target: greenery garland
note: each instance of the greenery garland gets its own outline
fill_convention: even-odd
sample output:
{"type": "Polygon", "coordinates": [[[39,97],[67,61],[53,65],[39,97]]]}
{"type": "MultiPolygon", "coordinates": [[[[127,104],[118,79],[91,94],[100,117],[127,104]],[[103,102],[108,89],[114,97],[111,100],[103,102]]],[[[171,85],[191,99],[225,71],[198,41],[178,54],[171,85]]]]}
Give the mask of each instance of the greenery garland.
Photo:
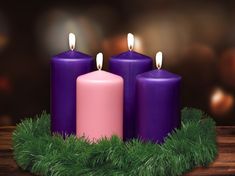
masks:
{"type": "Polygon", "coordinates": [[[199,110],[191,108],[184,108],[182,111],[182,124],[181,129],[176,129],[173,133],[168,136],[162,145],[150,143],[144,143],[137,139],[134,139],[128,142],[124,142],[114,135],[111,139],[103,139],[96,143],[90,144],[86,139],[82,138],[77,139],[74,135],[69,136],[65,139],[56,133],[53,137],[50,133],[50,115],[44,112],[36,118],[29,118],[18,124],[13,134],[13,139],[14,157],[19,166],[23,169],[39,175],[68,176],[84,175],[95,176],[113,175],[154,176],[169,176],[180,175],[198,166],[206,166],[213,161],[217,153],[216,141],[215,124],[212,118],[208,118],[206,114],[199,110]]]}

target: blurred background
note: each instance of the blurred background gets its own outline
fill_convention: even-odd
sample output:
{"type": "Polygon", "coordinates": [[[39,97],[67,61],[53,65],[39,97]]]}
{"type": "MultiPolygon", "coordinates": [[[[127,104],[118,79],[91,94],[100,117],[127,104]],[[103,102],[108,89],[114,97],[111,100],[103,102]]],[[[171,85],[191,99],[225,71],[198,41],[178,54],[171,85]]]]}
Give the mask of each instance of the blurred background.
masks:
{"type": "Polygon", "coordinates": [[[235,119],[235,2],[231,0],[184,0],[178,1],[152,0],[140,1],[142,0],[96,1],[85,0],[79,1],[40,1],[21,1],[17,3],[7,1],[1,2],[0,11],[0,126],[7,125],[14,125],[24,117],[28,117],[42,112],[42,110],[50,111],[50,70],[49,63],[52,56],[68,49],[68,32],[76,33],[77,43],[76,49],[94,56],[100,51],[104,53],[106,70],[109,57],[127,50],[126,36],[129,31],[136,36],[135,50],[154,58],[157,51],[161,50],[164,55],[163,68],[183,76],[182,95],[182,106],[196,107],[202,109],[214,117],[218,125],[235,125],[235,119]]]}

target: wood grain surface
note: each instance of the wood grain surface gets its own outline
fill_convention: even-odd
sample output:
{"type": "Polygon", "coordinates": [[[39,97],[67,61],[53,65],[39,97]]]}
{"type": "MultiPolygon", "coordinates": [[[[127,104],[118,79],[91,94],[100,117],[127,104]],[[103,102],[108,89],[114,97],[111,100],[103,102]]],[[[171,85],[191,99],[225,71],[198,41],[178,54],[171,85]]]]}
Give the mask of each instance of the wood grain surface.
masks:
{"type": "MultiPolygon", "coordinates": [[[[217,159],[206,168],[196,168],[191,172],[184,175],[186,176],[226,176],[230,175],[231,176],[235,176],[235,126],[218,126],[217,129],[217,140],[219,151],[219,153],[217,159]]],[[[5,127],[0,127],[0,175],[3,176],[29,176],[33,174],[23,171],[19,168],[14,160],[13,155],[12,145],[12,141],[11,139],[12,133],[15,128],[14,126],[9,126],[5,127]]]]}

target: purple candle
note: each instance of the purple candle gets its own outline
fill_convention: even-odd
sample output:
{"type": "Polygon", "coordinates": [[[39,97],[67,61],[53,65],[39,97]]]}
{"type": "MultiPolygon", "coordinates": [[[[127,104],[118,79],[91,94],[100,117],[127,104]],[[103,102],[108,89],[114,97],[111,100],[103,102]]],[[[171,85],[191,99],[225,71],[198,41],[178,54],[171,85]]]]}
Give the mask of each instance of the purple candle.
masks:
{"type": "Polygon", "coordinates": [[[152,69],[152,59],[149,57],[136,52],[132,51],[134,43],[134,37],[132,34],[128,34],[128,43],[129,51],[120,54],[116,56],[111,57],[110,61],[109,62],[109,71],[122,77],[123,77],[124,81],[124,99],[123,130],[124,128],[123,134],[124,140],[127,140],[136,137],[135,123],[136,121],[136,109],[135,105],[136,105],[135,93],[136,75],[150,70],[152,69]]]}
{"type": "Polygon", "coordinates": [[[181,77],[177,75],[162,69],[160,69],[162,60],[162,53],[158,52],[156,56],[156,64],[158,69],[141,74],[136,77],[136,81],[137,105],[137,133],[139,138],[145,141],[150,141],[158,143],[162,143],[167,135],[172,132],[173,128],[178,128],[180,125],[180,91],[181,77]]]}
{"type": "Polygon", "coordinates": [[[69,40],[70,50],[60,54],[53,57],[51,61],[51,132],[55,132],[59,133],[63,135],[68,134],[68,135],[72,134],[76,134],[76,78],[80,75],[90,72],[93,68],[93,60],[91,56],[84,54],[80,52],[74,51],[75,45],[75,35],[71,33],[69,35],[69,40]]]}

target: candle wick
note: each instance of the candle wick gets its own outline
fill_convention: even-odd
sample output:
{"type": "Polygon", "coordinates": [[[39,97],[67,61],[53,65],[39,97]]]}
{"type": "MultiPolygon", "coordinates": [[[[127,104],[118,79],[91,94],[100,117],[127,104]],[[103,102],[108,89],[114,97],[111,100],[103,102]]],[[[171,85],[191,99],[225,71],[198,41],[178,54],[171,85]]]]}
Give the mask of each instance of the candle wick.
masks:
{"type": "Polygon", "coordinates": [[[161,66],[158,62],[157,67],[157,69],[160,70],[161,68],[161,66]]]}
{"type": "Polygon", "coordinates": [[[98,66],[97,65],[99,72],[101,69],[101,65],[99,63],[98,66]]]}

